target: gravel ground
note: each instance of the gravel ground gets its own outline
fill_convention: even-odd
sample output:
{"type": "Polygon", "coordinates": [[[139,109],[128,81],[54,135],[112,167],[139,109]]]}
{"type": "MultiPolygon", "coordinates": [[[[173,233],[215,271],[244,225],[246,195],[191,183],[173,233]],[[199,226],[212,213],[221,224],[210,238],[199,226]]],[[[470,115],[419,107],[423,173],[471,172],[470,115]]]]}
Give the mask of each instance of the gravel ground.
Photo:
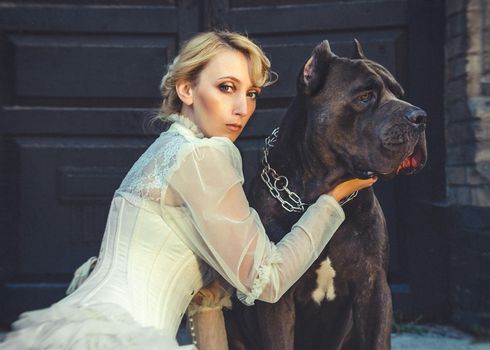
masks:
{"type": "Polygon", "coordinates": [[[479,340],[475,339],[469,335],[449,326],[434,325],[430,326],[417,326],[413,328],[411,332],[392,333],[392,349],[395,350],[490,350],[490,340],[479,340]]]}
{"type": "MultiPolygon", "coordinates": [[[[490,340],[484,341],[479,341],[474,339],[470,336],[451,327],[443,326],[418,326],[415,333],[406,332],[400,333],[394,333],[392,336],[392,350],[490,350],[490,340]]],[[[0,341],[4,338],[4,333],[0,332],[0,341]]],[[[181,340],[187,336],[180,334],[181,340]]]]}

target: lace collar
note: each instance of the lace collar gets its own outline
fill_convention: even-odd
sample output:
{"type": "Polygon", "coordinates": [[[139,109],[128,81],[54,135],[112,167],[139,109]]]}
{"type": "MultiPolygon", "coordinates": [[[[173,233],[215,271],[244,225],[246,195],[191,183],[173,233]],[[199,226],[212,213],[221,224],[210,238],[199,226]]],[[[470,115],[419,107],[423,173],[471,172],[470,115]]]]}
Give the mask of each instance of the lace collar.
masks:
{"type": "Polygon", "coordinates": [[[189,131],[196,137],[201,138],[205,137],[201,131],[195,123],[188,118],[185,117],[179,114],[173,114],[169,116],[168,115],[167,120],[171,121],[174,123],[171,125],[175,125],[177,126],[179,130],[184,130],[189,131]]]}

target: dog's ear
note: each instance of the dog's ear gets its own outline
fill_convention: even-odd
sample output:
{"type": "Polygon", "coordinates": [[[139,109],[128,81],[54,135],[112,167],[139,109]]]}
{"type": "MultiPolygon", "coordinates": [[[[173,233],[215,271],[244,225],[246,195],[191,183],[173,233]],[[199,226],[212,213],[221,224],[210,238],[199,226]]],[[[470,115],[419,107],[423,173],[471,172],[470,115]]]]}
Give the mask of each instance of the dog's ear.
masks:
{"type": "Polygon", "coordinates": [[[361,45],[359,41],[355,38],[354,39],[354,51],[351,58],[354,59],[365,59],[366,57],[363,50],[361,45]]]}
{"type": "Polygon", "coordinates": [[[315,47],[311,57],[305,62],[299,81],[300,88],[302,88],[306,94],[314,94],[321,86],[327,72],[328,62],[331,58],[336,57],[334,53],[331,50],[328,40],[325,40],[315,47]]]}

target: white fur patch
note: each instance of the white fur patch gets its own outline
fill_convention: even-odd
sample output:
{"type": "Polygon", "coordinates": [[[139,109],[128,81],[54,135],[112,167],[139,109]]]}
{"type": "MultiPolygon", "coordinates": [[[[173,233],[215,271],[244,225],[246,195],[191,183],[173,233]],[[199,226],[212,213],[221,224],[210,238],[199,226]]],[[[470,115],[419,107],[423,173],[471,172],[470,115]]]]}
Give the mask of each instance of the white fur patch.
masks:
{"type": "Polygon", "coordinates": [[[334,286],[334,278],[336,273],[331,264],[331,260],[327,257],[327,259],[322,262],[319,267],[316,271],[317,275],[317,287],[312,293],[312,298],[316,303],[320,305],[325,298],[329,301],[334,300],[336,296],[334,286]]]}

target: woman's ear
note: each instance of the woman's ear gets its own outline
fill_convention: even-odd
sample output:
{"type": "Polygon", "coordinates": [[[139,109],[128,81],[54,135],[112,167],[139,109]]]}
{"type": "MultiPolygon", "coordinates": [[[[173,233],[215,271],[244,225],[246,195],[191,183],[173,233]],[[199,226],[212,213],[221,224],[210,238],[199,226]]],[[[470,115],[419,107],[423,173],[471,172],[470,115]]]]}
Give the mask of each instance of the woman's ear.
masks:
{"type": "Polygon", "coordinates": [[[183,104],[190,106],[193,104],[193,91],[192,86],[190,82],[186,80],[179,80],[176,84],[176,91],[179,97],[183,104]]]}

